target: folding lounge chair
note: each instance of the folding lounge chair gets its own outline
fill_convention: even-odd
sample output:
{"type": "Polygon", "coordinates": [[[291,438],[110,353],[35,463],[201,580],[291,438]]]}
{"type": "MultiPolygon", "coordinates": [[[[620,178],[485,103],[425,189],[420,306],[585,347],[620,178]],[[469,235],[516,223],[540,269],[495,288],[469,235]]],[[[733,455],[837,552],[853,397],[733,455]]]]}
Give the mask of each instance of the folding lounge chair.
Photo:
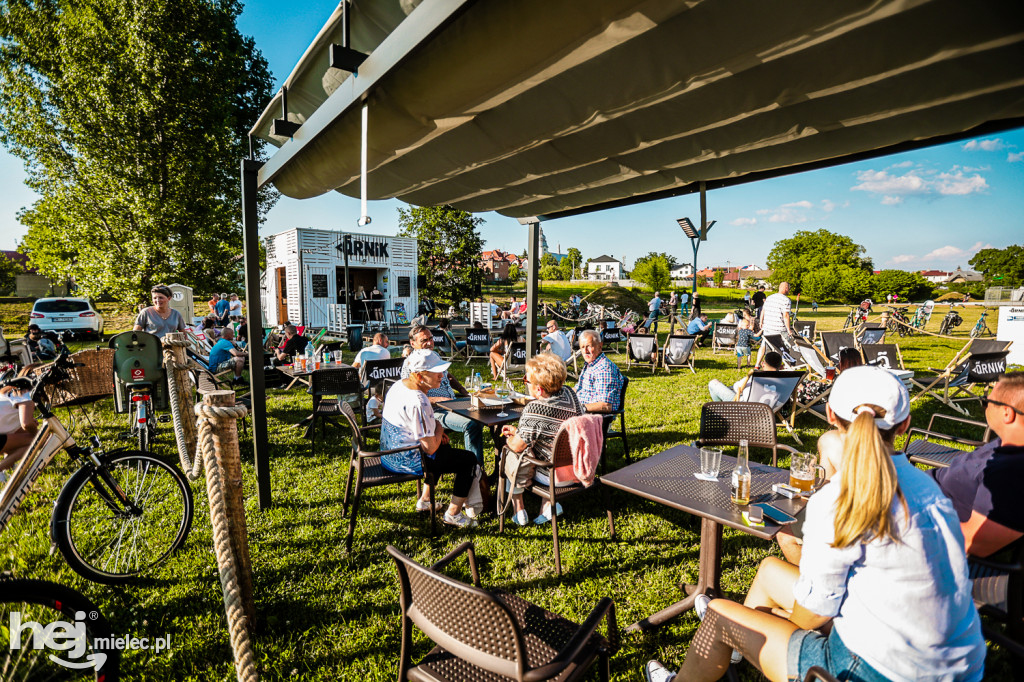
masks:
{"type": "Polygon", "coordinates": [[[442,330],[442,332],[446,338],[448,347],[451,349],[449,359],[453,361],[464,358],[468,359],[469,353],[468,344],[464,344],[461,350],[458,346],[458,343],[453,333],[447,330],[442,330]]]}
{"type": "Polygon", "coordinates": [[[776,426],[774,415],[770,407],[764,404],[751,402],[709,402],[702,405],[699,438],[695,445],[724,445],[737,446],[741,440],[747,440],[749,446],[772,449],[772,465],[776,467],[778,448],[792,453],[798,452],[794,448],[777,442],[776,426]]]}
{"type": "MultiPolygon", "coordinates": [[[[795,420],[801,414],[807,413],[827,422],[825,407],[832,385],[828,385],[825,390],[805,402],[800,399],[798,390],[794,395],[794,402],[789,421],[790,427],[795,426],[795,420]]],[[[800,354],[803,366],[824,382],[827,378],[826,366],[827,360],[816,347],[799,337],[796,341],[796,349],[800,354]]]]}
{"type": "Polygon", "coordinates": [[[526,354],[526,344],[523,342],[516,342],[508,345],[505,350],[504,360],[499,371],[499,379],[505,381],[511,381],[513,376],[525,376],[526,354]]]}
{"type": "Polygon", "coordinates": [[[792,324],[795,335],[806,340],[812,344],[814,340],[816,331],[816,321],[799,321],[792,324]]]}
{"type": "Polygon", "coordinates": [[[488,359],[491,343],[490,334],[485,330],[468,329],[466,332],[466,348],[467,366],[472,359],[488,359]]]}
{"type": "Polygon", "coordinates": [[[994,383],[1000,374],[1006,372],[1008,351],[973,354],[969,352],[964,353],[969,346],[965,346],[944,369],[938,370],[936,377],[922,378],[916,377],[911,380],[912,384],[920,388],[921,392],[912,398],[911,402],[927,395],[931,395],[948,406],[965,415],[970,413],[958,403],[979,400],[984,396],[973,393],[972,389],[994,383]]]}
{"type": "Polygon", "coordinates": [[[887,369],[904,369],[904,364],[900,350],[898,345],[894,344],[871,344],[862,346],[861,351],[863,357],[866,364],[878,366],[887,369]]]}
{"type": "Polygon", "coordinates": [[[903,449],[912,463],[936,467],[947,467],[959,456],[966,451],[944,443],[934,442],[929,438],[978,448],[992,439],[992,432],[988,423],[935,412],[929,421],[927,430],[912,426],[907,432],[903,449]],[[984,429],[980,440],[939,432],[935,430],[935,419],[942,419],[976,428],[984,429]],[[921,436],[918,440],[914,440],[915,435],[921,436]]]}
{"type": "Polygon", "coordinates": [[[619,343],[621,342],[623,335],[621,331],[618,327],[613,327],[609,328],[601,329],[601,338],[603,348],[609,348],[614,344],[615,352],[619,352],[619,343]]]}
{"type": "Polygon", "coordinates": [[[780,354],[786,367],[794,369],[803,365],[803,361],[794,356],[801,356],[788,346],[781,335],[764,335],[761,340],[766,344],[768,351],[773,351],[780,354]]]}
{"type": "Polygon", "coordinates": [[[659,362],[659,349],[657,343],[657,337],[652,334],[632,334],[627,337],[627,370],[631,368],[632,364],[650,364],[652,373],[657,369],[659,362]]]}
{"type": "Polygon", "coordinates": [[[694,349],[697,337],[692,335],[673,335],[668,337],[662,353],[662,363],[666,371],[671,371],[671,367],[688,368],[695,374],[694,359],[694,349]]]}
{"type": "Polygon", "coordinates": [[[869,345],[884,343],[884,339],[886,331],[884,327],[879,323],[865,323],[860,327],[859,335],[857,339],[859,344],[863,347],[869,345]]]}
{"type": "Polygon", "coordinates": [[[840,352],[846,348],[856,348],[856,341],[854,335],[848,332],[820,332],[824,355],[835,365],[838,365],[840,352]]]}
{"type": "MultiPolygon", "coordinates": [[[[807,374],[801,371],[754,371],[748,377],[741,390],[737,395],[736,401],[762,403],[768,405],[776,417],[785,405],[794,399],[797,388],[807,374]]],[[[776,421],[782,424],[797,443],[802,445],[802,442],[791,426],[786,420],[776,418],[776,421]]]]}
{"type": "Polygon", "coordinates": [[[435,352],[444,359],[451,360],[453,356],[454,344],[450,343],[446,334],[442,329],[435,328],[431,330],[433,339],[435,352]]]}
{"type": "Polygon", "coordinates": [[[712,352],[716,353],[720,350],[730,350],[735,348],[738,326],[734,324],[724,324],[719,322],[715,324],[712,336],[712,352]]]}

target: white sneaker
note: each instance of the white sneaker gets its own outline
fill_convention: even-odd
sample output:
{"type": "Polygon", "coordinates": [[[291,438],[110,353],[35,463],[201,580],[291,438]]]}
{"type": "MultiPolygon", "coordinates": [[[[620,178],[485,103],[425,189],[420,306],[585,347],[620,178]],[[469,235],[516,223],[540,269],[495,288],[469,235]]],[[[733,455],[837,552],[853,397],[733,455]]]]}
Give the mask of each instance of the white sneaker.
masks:
{"type": "Polygon", "coordinates": [[[662,665],[659,661],[651,660],[645,665],[644,670],[645,678],[646,682],[671,682],[676,679],[676,674],[670,671],[662,665]]]}
{"type": "MultiPolygon", "coordinates": [[[[430,512],[430,504],[429,500],[425,499],[419,498],[416,503],[415,507],[416,511],[421,512],[430,512]]],[[[440,512],[444,505],[440,502],[435,502],[435,511],[440,512]]]]}
{"type": "Polygon", "coordinates": [[[461,511],[453,517],[447,510],[442,518],[445,524],[461,528],[471,528],[477,525],[476,521],[468,517],[461,511]]]}
{"type": "Polygon", "coordinates": [[[527,526],[530,521],[527,511],[524,509],[518,512],[517,511],[513,517],[513,521],[518,525],[522,527],[523,526],[527,526]]]}
{"type": "Polygon", "coordinates": [[[463,513],[471,519],[476,519],[478,515],[476,509],[471,507],[465,506],[467,507],[463,507],[463,513]]]}

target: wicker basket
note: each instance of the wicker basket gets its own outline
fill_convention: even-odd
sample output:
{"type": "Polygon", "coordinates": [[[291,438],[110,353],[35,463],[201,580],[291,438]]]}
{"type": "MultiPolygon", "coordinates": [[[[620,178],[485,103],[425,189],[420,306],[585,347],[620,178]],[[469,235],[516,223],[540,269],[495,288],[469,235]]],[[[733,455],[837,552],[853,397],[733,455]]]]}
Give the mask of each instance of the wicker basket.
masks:
{"type": "Polygon", "coordinates": [[[76,365],[68,371],[70,379],[58,385],[46,387],[51,406],[57,407],[83,404],[114,395],[113,375],[114,349],[83,350],[69,356],[76,365]]]}

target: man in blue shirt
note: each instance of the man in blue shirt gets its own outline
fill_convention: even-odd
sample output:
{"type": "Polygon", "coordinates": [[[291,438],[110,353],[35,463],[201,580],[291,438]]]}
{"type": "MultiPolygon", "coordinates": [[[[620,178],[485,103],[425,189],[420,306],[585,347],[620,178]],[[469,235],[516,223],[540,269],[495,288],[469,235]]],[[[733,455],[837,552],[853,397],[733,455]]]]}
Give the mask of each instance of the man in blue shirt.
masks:
{"type": "Polygon", "coordinates": [[[580,335],[580,348],[586,364],[581,372],[575,387],[578,398],[588,412],[615,412],[622,408],[620,396],[624,378],[618,368],[602,351],[602,343],[600,334],[593,330],[584,330],[580,335]]]}
{"type": "Polygon", "coordinates": [[[209,357],[209,368],[215,373],[231,369],[234,373],[234,381],[240,381],[246,358],[246,353],[238,348],[234,341],[234,330],[229,326],[223,329],[220,338],[211,350],[209,357]]]}
{"type": "Polygon", "coordinates": [[[711,332],[713,324],[708,321],[708,316],[704,313],[690,321],[687,327],[687,334],[699,337],[696,343],[696,347],[702,347],[703,343],[707,338],[711,332]]]}
{"type": "Polygon", "coordinates": [[[220,293],[219,299],[215,305],[215,313],[218,319],[219,326],[227,326],[230,307],[227,293],[220,293]]]}
{"type": "Polygon", "coordinates": [[[653,325],[655,335],[657,332],[657,320],[659,316],[661,303],[660,292],[654,291],[654,297],[648,302],[649,316],[642,326],[649,331],[652,325],[653,325]]]}

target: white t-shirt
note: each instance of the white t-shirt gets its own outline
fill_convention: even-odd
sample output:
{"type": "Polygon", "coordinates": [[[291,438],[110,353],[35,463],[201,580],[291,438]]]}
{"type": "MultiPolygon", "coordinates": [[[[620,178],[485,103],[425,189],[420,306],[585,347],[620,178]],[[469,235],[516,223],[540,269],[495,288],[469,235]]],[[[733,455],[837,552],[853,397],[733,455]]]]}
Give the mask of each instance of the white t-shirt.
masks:
{"type": "Polygon", "coordinates": [[[500,309],[498,305],[494,303],[490,303],[490,313],[492,318],[497,318],[500,314],[500,309]]]}
{"type": "Polygon", "coordinates": [[[359,350],[353,362],[361,365],[368,361],[375,360],[383,360],[390,359],[391,355],[387,348],[375,344],[359,350]]]}
{"type": "Polygon", "coordinates": [[[571,345],[561,330],[549,333],[542,340],[550,345],[550,350],[564,360],[568,360],[571,356],[573,351],[571,345]]]}
{"type": "Polygon", "coordinates": [[[0,434],[8,434],[18,430],[21,426],[19,407],[20,404],[31,401],[30,392],[26,391],[20,395],[16,395],[13,391],[5,394],[0,394],[0,434]]]}
{"type": "Polygon", "coordinates": [[[381,407],[380,401],[375,394],[367,402],[365,407],[366,415],[366,422],[367,424],[371,423],[377,419],[377,416],[373,412],[381,407]]]}
{"type": "Polygon", "coordinates": [[[236,316],[240,317],[242,314],[242,304],[241,300],[230,301],[229,316],[236,316]]]}

